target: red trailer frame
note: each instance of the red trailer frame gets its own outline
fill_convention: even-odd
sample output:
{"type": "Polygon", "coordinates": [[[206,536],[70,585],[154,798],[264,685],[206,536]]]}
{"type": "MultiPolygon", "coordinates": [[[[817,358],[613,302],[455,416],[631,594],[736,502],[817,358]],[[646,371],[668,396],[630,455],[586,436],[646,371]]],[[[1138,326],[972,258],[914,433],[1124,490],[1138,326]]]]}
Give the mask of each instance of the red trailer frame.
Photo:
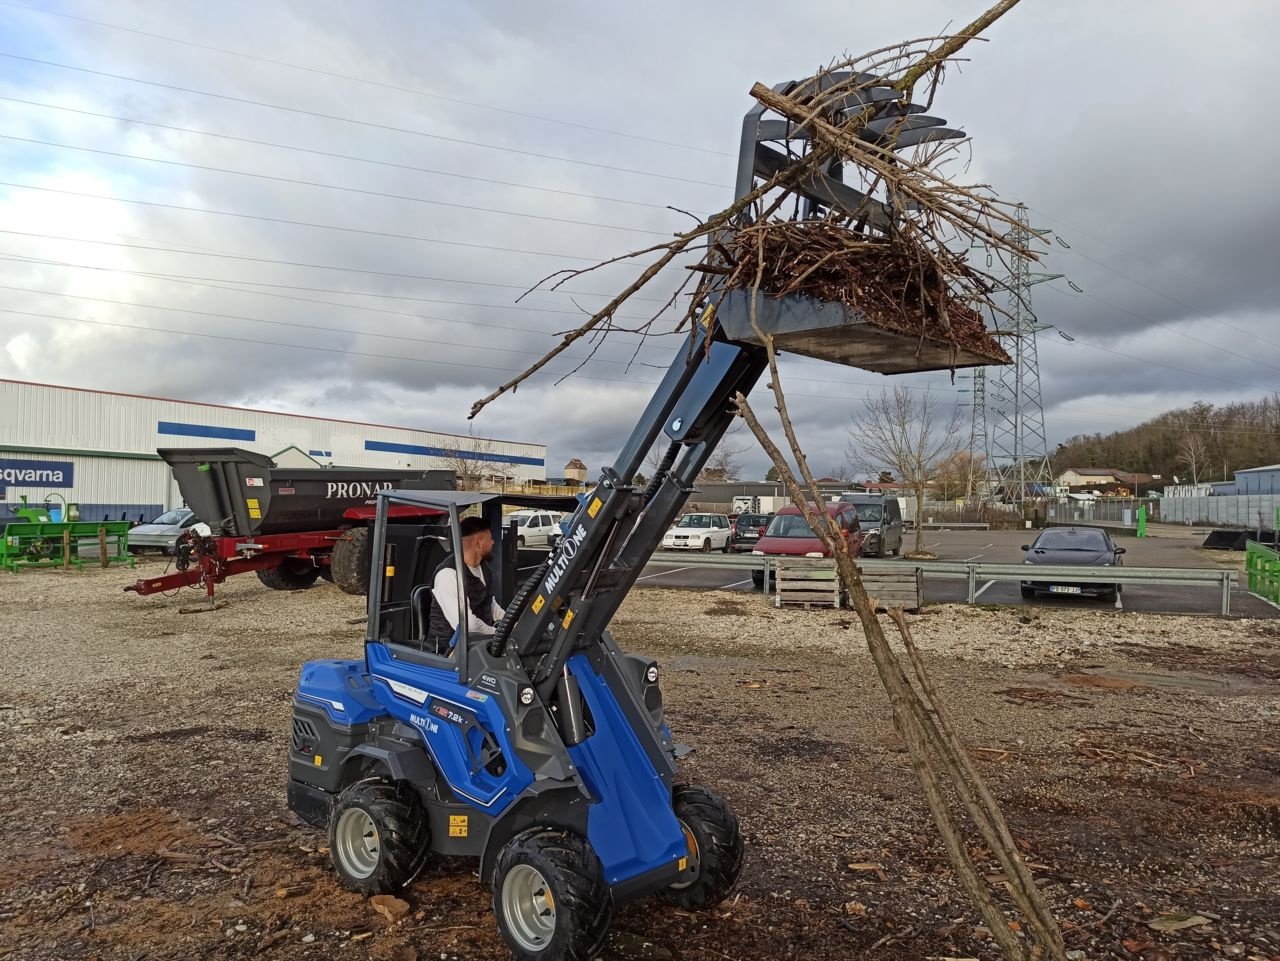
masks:
{"type": "MultiPolygon", "coordinates": [[[[348,528],[257,536],[205,538],[204,548],[197,552],[196,563],[184,570],[167,573],[159,577],[140,579],[123,590],[145,596],[204,584],[210,605],[214,603],[215,585],[234,575],[278,567],[290,558],[308,561],[322,568],[329,567],[333,546],[348,528]]],[[[414,519],[440,515],[444,512],[397,504],[389,509],[389,517],[396,519],[414,519]]],[[[348,509],[342,516],[354,526],[364,526],[372,522],[376,507],[362,506],[348,509]]]]}

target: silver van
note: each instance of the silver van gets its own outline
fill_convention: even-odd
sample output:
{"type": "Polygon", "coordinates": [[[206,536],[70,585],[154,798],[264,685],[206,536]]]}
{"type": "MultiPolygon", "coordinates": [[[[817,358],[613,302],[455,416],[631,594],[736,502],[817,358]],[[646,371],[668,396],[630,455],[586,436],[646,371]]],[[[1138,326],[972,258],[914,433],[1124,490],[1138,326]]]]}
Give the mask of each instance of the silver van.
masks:
{"type": "Polygon", "coordinates": [[[839,501],[854,504],[856,508],[860,527],[864,535],[862,557],[882,557],[899,554],[902,548],[905,528],[900,504],[896,497],[872,494],[849,493],[841,495],[839,501]]]}

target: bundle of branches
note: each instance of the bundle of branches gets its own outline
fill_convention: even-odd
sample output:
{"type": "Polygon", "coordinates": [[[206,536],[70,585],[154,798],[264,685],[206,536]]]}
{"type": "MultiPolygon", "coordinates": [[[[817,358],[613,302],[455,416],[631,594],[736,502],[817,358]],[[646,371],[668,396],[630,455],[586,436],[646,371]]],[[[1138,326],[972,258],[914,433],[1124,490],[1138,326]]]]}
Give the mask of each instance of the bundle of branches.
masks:
{"type": "MultiPolygon", "coordinates": [[[[890,331],[948,343],[957,349],[987,357],[994,363],[1007,363],[1011,359],[986,327],[981,314],[958,297],[938,260],[922,249],[919,243],[901,235],[879,236],[831,218],[819,220],[772,220],[739,229],[729,243],[715,246],[722,264],[698,264],[699,272],[722,275],[729,288],[752,288],[775,298],[796,293],[822,301],[843,304],[859,312],[871,325],[890,331]]],[[[966,279],[971,286],[987,289],[982,275],[966,269],[966,279]]]]}

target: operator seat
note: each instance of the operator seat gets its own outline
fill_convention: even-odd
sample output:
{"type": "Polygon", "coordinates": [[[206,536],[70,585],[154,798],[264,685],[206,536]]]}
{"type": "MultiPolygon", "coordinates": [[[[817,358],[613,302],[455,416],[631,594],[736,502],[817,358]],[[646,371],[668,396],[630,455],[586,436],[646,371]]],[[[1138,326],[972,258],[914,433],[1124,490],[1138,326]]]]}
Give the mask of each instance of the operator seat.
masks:
{"type": "Polygon", "coordinates": [[[414,564],[415,575],[424,582],[415,585],[410,592],[411,632],[410,644],[426,651],[426,640],[430,617],[432,598],[432,585],[428,580],[448,553],[447,541],[437,536],[426,536],[418,539],[414,564]]]}

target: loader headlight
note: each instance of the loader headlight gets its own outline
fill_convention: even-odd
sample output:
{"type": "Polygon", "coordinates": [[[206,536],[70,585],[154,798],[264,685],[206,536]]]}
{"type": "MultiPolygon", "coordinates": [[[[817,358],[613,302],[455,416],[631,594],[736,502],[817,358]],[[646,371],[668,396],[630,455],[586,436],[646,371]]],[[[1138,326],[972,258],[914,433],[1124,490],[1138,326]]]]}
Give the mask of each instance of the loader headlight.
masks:
{"type": "Polygon", "coordinates": [[[658,682],[658,670],[656,665],[651,665],[647,668],[645,676],[648,683],[652,684],[658,682]]]}
{"type": "Polygon", "coordinates": [[[521,704],[527,706],[532,704],[535,699],[535,692],[533,687],[526,685],[519,689],[518,698],[521,704]]]}

